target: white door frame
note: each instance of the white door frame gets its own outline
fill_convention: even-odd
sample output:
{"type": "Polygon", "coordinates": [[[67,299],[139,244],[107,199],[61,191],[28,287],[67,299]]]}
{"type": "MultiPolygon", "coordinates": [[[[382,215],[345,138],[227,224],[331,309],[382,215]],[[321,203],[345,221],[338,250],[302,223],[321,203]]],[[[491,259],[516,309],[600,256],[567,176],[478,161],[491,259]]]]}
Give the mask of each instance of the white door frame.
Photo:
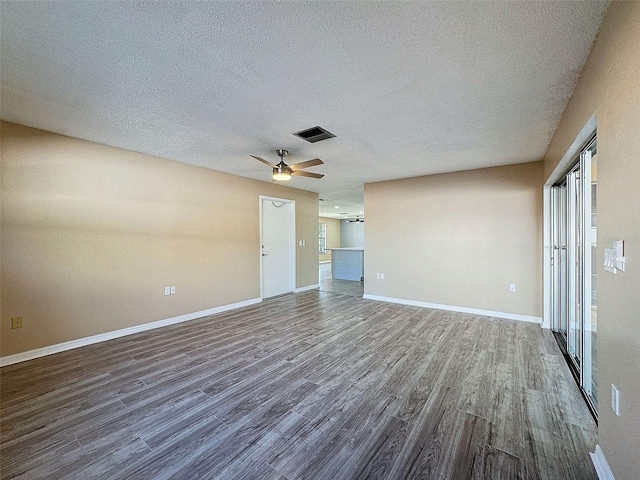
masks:
{"type": "Polygon", "coordinates": [[[290,216],[289,239],[290,268],[289,277],[289,291],[295,291],[296,285],[296,221],[295,200],[287,199],[261,195],[259,197],[259,220],[260,242],[258,252],[259,263],[260,267],[259,271],[260,277],[260,298],[264,300],[263,269],[263,259],[262,255],[263,235],[263,201],[271,201],[292,204],[292,215],[290,216]]]}

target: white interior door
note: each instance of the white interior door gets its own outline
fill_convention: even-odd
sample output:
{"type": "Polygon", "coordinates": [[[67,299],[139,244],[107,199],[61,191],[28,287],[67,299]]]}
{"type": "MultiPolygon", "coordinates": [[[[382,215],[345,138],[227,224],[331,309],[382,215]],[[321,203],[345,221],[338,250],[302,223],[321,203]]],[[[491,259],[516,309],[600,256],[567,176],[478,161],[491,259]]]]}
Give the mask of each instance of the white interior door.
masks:
{"type": "Polygon", "coordinates": [[[261,197],[261,289],[263,299],[294,291],[295,286],[295,203],[289,200],[261,197]]]}

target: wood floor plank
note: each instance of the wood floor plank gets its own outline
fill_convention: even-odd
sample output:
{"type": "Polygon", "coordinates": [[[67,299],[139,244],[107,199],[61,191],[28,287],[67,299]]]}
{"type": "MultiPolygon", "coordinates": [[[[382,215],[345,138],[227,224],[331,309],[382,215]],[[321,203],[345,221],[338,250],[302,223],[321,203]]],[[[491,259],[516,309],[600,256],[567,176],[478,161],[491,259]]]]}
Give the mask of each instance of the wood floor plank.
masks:
{"type": "Polygon", "coordinates": [[[162,476],[166,477],[172,474],[194,454],[208,448],[214,448],[218,443],[227,440],[229,433],[229,428],[210,414],[205,418],[197,418],[195,422],[189,422],[185,424],[183,429],[171,436],[172,442],[155,442],[151,453],[122,466],[121,470],[114,474],[111,478],[124,480],[133,478],[148,479],[154,479],[162,476]]]}
{"type": "Polygon", "coordinates": [[[488,420],[461,410],[457,410],[453,426],[446,437],[446,442],[443,446],[443,451],[449,454],[441,456],[439,467],[440,478],[483,479],[484,463],[484,452],[489,433],[488,420]]]}
{"type": "Polygon", "coordinates": [[[364,440],[364,444],[361,449],[361,454],[356,460],[352,468],[352,478],[361,480],[368,479],[372,480],[389,478],[389,474],[399,455],[407,439],[408,433],[411,427],[409,423],[394,417],[389,416],[380,425],[380,429],[364,440]]]}
{"type": "Polygon", "coordinates": [[[44,424],[48,423],[47,417],[65,416],[64,412],[80,408],[79,404],[90,403],[92,398],[98,398],[97,403],[104,403],[104,396],[117,396],[121,393],[136,389],[142,385],[141,381],[121,382],[113,382],[107,373],[80,381],[73,385],[67,386],[38,396],[30,399],[23,399],[20,403],[2,408],[3,420],[0,431],[4,440],[9,435],[12,429],[18,426],[24,427],[27,422],[34,423],[39,421],[44,424]]]}
{"type": "Polygon", "coordinates": [[[412,429],[395,465],[390,474],[390,478],[409,478],[413,477],[432,478],[439,478],[441,458],[450,454],[450,452],[443,452],[442,447],[445,437],[454,424],[455,416],[458,411],[458,397],[453,388],[438,384],[422,410],[412,429]]]}
{"type": "Polygon", "coordinates": [[[219,478],[296,480],[301,479],[529,479],[596,480],[587,452],[594,450],[596,426],[551,335],[534,324],[371,301],[352,294],[362,286],[352,285],[341,294],[337,284],[328,289],[285,295],[240,309],[0,368],[0,479],[70,478],[149,479],[219,478]]]}
{"type": "Polygon", "coordinates": [[[268,404],[268,408],[261,409],[260,414],[242,425],[229,435],[226,442],[219,443],[212,449],[210,445],[198,452],[181,465],[176,473],[167,477],[176,479],[189,478],[197,478],[205,476],[212,477],[216,476],[233,461],[238,458],[263,436],[270,432],[281,419],[308,394],[317,388],[315,384],[306,381],[268,404]]]}
{"type": "Polygon", "coordinates": [[[80,445],[72,431],[64,430],[55,432],[30,442],[26,442],[22,443],[15,448],[5,447],[2,451],[2,462],[0,472],[4,478],[15,478],[28,472],[33,470],[43,464],[58,461],[61,457],[67,453],[78,449],[80,445]]]}
{"type": "Polygon", "coordinates": [[[270,476],[272,471],[277,473],[277,478],[285,478],[271,466],[283,454],[301,445],[314,427],[311,421],[290,411],[282,419],[272,430],[264,435],[249,449],[235,461],[219,473],[216,478],[223,480],[229,478],[245,478],[249,480],[253,478],[260,478],[261,471],[265,469],[269,471],[270,476]]]}
{"type": "Polygon", "coordinates": [[[23,430],[19,424],[10,438],[3,437],[0,446],[0,458],[2,462],[9,459],[13,458],[21,452],[29,452],[36,457],[40,448],[46,447],[47,443],[59,433],[72,433],[74,428],[86,424],[98,424],[102,422],[108,422],[110,418],[127,407],[119,400],[115,400],[84,410],[80,411],[73,415],[69,415],[57,418],[47,425],[35,428],[29,423],[23,430]]]}
{"type": "Polygon", "coordinates": [[[483,473],[481,478],[496,480],[524,480],[522,469],[522,462],[520,458],[509,454],[494,447],[487,445],[484,452],[483,473]]]}
{"type": "Polygon", "coordinates": [[[407,384],[404,388],[399,397],[398,408],[394,415],[399,418],[413,424],[417,422],[420,415],[426,404],[432,396],[434,391],[440,387],[440,381],[443,376],[447,362],[449,362],[451,355],[435,352],[431,357],[423,370],[413,382],[407,384]]]}

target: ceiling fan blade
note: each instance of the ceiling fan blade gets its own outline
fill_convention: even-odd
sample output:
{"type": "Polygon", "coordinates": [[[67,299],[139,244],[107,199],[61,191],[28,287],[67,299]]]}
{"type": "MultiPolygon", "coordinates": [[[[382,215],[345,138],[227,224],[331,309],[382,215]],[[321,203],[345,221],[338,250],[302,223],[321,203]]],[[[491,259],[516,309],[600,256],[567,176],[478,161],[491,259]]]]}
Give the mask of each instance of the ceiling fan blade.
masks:
{"type": "Polygon", "coordinates": [[[320,179],[324,177],[324,175],[315,173],[298,170],[293,170],[290,175],[299,176],[309,177],[311,178],[320,179]]]}
{"type": "Polygon", "coordinates": [[[249,155],[253,158],[267,165],[272,168],[276,168],[276,165],[275,165],[268,161],[260,157],[252,155],[249,155]]]}
{"type": "Polygon", "coordinates": [[[288,166],[294,171],[310,167],[324,164],[324,163],[321,159],[317,158],[310,160],[291,165],[288,166]]]}

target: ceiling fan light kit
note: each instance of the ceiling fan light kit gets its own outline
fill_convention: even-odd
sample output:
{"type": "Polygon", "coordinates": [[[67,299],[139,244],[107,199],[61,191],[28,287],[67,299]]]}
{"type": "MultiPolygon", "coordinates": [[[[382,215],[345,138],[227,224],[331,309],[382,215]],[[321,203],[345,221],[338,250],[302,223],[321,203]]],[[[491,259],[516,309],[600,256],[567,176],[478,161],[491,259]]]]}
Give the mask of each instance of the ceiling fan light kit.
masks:
{"type": "Polygon", "coordinates": [[[280,162],[276,165],[258,156],[250,155],[253,158],[271,167],[272,169],[272,177],[274,181],[287,181],[291,179],[291,176],[303,176],[318,179],[322,178],[325,175],[304,171],[301,169],[324,164],[324,162],[318,158],[291,165],[284,164],[284,157],[288,155],[288,150],[284,149],[277,149],[276,153],[280,158],[280,162]]]}
{"type": "Polygon", "coordinates": [[[291,179],[291,173],[292,173],[290,168],[282,164],[278,164],[277,166],[273,168],[273,172],[272,176],[273,180],[280,181],[287,181],[291,179]]]}

